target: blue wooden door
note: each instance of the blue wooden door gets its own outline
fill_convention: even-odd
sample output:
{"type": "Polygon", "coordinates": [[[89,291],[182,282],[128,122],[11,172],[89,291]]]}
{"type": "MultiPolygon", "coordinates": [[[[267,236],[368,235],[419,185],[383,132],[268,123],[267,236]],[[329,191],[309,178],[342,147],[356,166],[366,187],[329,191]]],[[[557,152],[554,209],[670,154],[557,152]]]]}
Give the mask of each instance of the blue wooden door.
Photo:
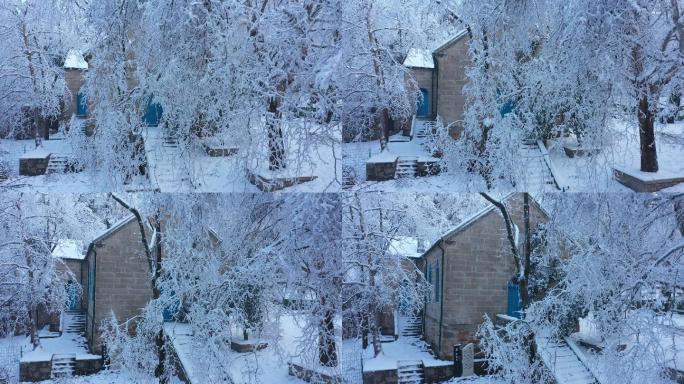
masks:
{"type": "Polygon", "coordinates": [[[162,316],[164,321],[173,321],[177,320],[177,317],[180,310],[180,302],[176,297],[174,292],[170,292],[173,299],[167,306],[163,308],[162,316]]]}
{"type": "Polygon", "coordinates": [[[522,317],[520,312],[521,310],[520,300],[519,285],[508,282],[508,308],[507,315],[518,318],[522,317]]]}
{"type": "Polygon", "coordinates": [[[67,296],[67,306],[69,310],[79,310],[80,308],[79,297],[78,292],[78,288],[74,282],[70,281],[66,286],[67,296]]]}
{"type": "Polygon", "coordinates": [[[163,113],[162,107],[159,103],[155,103],[150,101],[148,104],[145,115],[145,122],[147,126],[158,126],[163,113]]]}
{"type": "Polygon", "coordinates": [[[417,116],[422,117],[424,117],[428,115],[429,111],[429,96],[428,91],[424,89],[420,89],[421,95],[418,101],[417,112],[417,116]]]}
{"type": "Polygon", "coordinates": [[[85,96],[81,91],[77,95],[77,116],[86,116],[87,114],[87,100],[85,96]]]}

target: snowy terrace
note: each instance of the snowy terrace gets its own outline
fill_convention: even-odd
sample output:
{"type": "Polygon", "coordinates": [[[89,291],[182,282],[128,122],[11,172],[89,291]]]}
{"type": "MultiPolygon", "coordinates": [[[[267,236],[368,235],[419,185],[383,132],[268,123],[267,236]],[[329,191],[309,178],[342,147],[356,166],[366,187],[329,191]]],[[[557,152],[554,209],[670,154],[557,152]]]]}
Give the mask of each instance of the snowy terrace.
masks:
{"type": "MultiPolygon", "coordinates": [[[[520,148],[522,158],[518,171],[522,178],[521,182],[527,191],[550,191],[563,190],[571,192],[591,192],[596,191],[623,192],[631,190],[615,180],[613,176],[613,168],[621,168],[638,175],[640,156],[639,150],[638,131],[636,127],[627,127],[622,123],[615,122],[606,143],[595,154],[570,157],[566,154],[564,147],[578,147],[575,138],[566,138],[548,141],[547,146],[536,148],[520,148]],[[548,183],[552,175],[559,189],[548,183]]],[[[405,178],[383,181],[367,181],[366,166],[367,161],[374,162],[391,161],[399,156],[414,157],[424,159],[430,156],[421,145],[421,138],[406,142],[389,142],[389,150],[381,153],[379,141],[343,143],[345,168],[352,170],[357,182],[356,188],[379,190],[400,190],[442,192],[461,192],[485,190],[486,186],[481,178],[458,169],[451,169],[446,173],[427,177],[405,178]]],[[[684,176],[684,121],[676,124],[656,125],[656,142],[660,169],[659,176],[684,176]]],[[[684,192],[684,183],[662,190],[666,192],[684,192]]],[[[509,185],[501,185],[494,188],[502,191],[514,189],[509,185]]]]}
{"type": "MultiPolygon", "coordinates": [[[[673,313],[659,317],[658,326],[670,327],[674,332],[667,335],[657,331],[654,332],[656,336],[652,337],[645,334],[638,338],[635,336],[625,342],[625,350],[629,350],[637,344],[653,351],[654,355],[658,357],[665,367],[680,372],[684,372],[684,315],[673,313]]],[[[582,362],[596,378],[600,384],[609,384],[614,382],[614,377],[611,376],[611,362],[600,359],[602,352],[597,352],[597,348],[604,348],[603,339],[592,324],[590,314],[587,319],[580,319],[580,331],[572,335],[566,340],[582,362]]],[[[640,328],[636,325],[635,329],[640,328]]]]}
{"type": "MultiPolygon", "coordinates": [[[[314,367],[311,362],[317,358],[317,341],[303,351],[301,343],[304,337],[302,333],[302,319],[288,315],[280,318],[280,333],[274,337],[263,338],[259,340],[268,342],[268,347],[256,351],[239,353],[231,349],[229,343],[215,344],[208,344],[204,338],[195,337],[191,324],[168,322],[164,324],[165,331],[172,341],[174,348],[191,383],[196,384],[210,382],[220,382],[228,380],[236,384],[249,383],[304,383],[304,381],[288,374],[288,362],[294,362],[328,375],[340,375],[342,369],[318,366],[314,367]]],[[[341,345],[341,336],[338,340],[338,345],[341,345]]],[[[234,334],[242,334],[237,329],[234,334]]]]}
{"type": "Polygon", "coordinates": [[[93,182],[94,175],[85,173],[58,173],[35,176],[19,176],[19,158],[51,153],[71,158],[76,150],[67,139],[59,140],[42,140],[42,148],[36,149],[34,140],[16,140],[0,139],[0,161],[7,165],[10,171],[8,180],[4,181],[0,180],[0,186],[7,185],[18,185],[33,190],[47,191],[78,192],[102,191],[109,190],[104,186],[93,182]]]}

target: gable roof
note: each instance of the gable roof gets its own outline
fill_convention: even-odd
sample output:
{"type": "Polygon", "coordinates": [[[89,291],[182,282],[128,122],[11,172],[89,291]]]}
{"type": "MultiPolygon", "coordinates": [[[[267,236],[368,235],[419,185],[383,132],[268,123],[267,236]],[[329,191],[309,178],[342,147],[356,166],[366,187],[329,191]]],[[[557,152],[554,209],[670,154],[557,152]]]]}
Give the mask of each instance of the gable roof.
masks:
{"type": "Polygon", "coordinates": [[[465,36],[467,36],[467,29],[465,29],[459,32],[450,39],[437,48],[433,51],[433,54],[437,54],[447,49],[459,41],[465,36]]]}
{"type": "Polygon", "coordinates": [[[129,214],[128,216],[117,222],[94,239],[91,241],[90,245],[100,242],[104,240],[115,233],[122,228],[127,224],[135,219],[135,217],[133,214],[129,214]]]}
{"type": "MultiPolygon", "coordinates": [[[[430,252],[441,242],[463,231],[482,218],[497,207],[490,203],[487,207],[477,212],[466,219],[450,230],[445,233],[426,250],[420,257],[424,256],[430,252]]],[[[547,217],[549,216],[548,212],[537,202],[535,198],[530,195],[530,203],[536,207],[547,217]]],[[[515,192],[511,192],[499,200],[503,203],[516,194],[515,192]]]]}

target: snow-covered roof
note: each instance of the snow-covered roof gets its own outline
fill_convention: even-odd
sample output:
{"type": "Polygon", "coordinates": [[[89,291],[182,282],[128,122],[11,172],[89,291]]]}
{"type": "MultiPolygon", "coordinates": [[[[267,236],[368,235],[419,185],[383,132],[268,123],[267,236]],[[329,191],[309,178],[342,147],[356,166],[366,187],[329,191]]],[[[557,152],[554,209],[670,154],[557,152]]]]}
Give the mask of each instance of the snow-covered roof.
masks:
{"type": "Polygon", "coordinates": [[[88,64],[85,60],[81,51],[73,49],[68,51],[65,59],[64,66],[65,69],[88,69],[88,64]]]}
{"type": "Polygon", "coordinates": [[[108,237],[130,222],[136,218],[132,213],[118,222],[91,241],[91,245],[101,241],[108,237]]]}
{"type": "Polygon", "coordinates": [[[438,53],[443,50],[449,47],[458,41],[462,38],[467,35],[467,30],[465,29],[456,34],[433,51],[433,53],[438,53]]]}
{"type": "Polygon", "coordinates": [[[433,59],[432,54],[429,50],[416,48],[410,48],[405,59],[403,63],[404,66],[414,68],[423,68],[434,69],[434,63],[433,59]]]}
{"type": "MultiPolygon", "coordinates": [[[[455,227],[447,231],[424,252],[421,255],[421,257],[429,252],[441,241],[451,237],[465,229],[483,217],[491,211],[495,209],[495,205],[489,204],[484,208],[461,222],[455,227]]],[[[533,196],[531,196],[530,203],[536,206],[544,215],[549,216],[548,212],[541,206],[533,196]]],[[[516,193],[511,192],[499,199],[501,201],[506,201],[516,193]]]]}
{"type": "Polygon", "coordinates": [[[394,255],[407,257],[412,258],[419,258],[426,249],[428,244],[421,239],[415,237],[401,236],[391,240],[388,249],[389,253],[394,255]]]}
{"type": "Polygon", "coordinates": [[[56,244],[52,252],[52,256],[56,258],[68,259],[77,260],[82,260],[85,258],[84,245],[84,241],[80,240],[68,239],[59,239],[56,244]]]}

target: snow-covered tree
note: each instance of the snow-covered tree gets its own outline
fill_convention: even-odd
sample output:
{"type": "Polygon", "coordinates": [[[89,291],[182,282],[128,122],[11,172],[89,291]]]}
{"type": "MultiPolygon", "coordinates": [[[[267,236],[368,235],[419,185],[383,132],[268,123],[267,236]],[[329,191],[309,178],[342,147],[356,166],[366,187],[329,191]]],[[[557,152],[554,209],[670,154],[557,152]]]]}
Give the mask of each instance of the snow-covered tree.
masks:
{"type": "Polygon", "coordinates": [[[571,195],[548,196],[551,202],[551,220],[546,229],[546,238],[561,244],[567,253],[564,257],[561,248],[547,247],[548,257],[560,262],[560,279],[549,288],[544,297],[532,302],[526,311],[524,324],[511,324],[505,328],[510,338],[501,338],[491,323],[485,323],[481,330],[482,341],[496,367],[504,369],[506,378],[511,382],[535,370],[540,376],[544,372],[532,358],[527,364],[512,360],[521,356],[530,356],[530,343],[521,341],[535,334],[566,336],[577,329],[578,317],[586,318],[582,330],[601,344],[601,351],[590,365],[603,377],[630,383],[645,382],[671,382],[666,375],[668,367],[676,367],[681,351],[681,340],[677,338],[678,316],[674,311],[683,284],[681,259],[684,255],[684,247],[676,209],[683,197],[674,195],[652,196],[625,194],[616,199],[612,194],[575,194],[571,195]]]}
{"type": "Polygon", "coordinates": [[[42,1],[6,0],[0,6],[0,135],[5,136],[17,134],[31,135],[36,134],[38,138],[46,127],[47,121],[59,115],[60,101],[67,91],[64,81],[62,67],[66,51],[63,42],[62,24],[67,22],[64,3],[56,0],[42,1]],[[24,132],[17,128],[30,122],[32,131],[24,132]]]}
{"type": "Polygon", "coordinates": [[[390,242],[404,234],[410,216],[395,208],[390,200],[383,199],[381,194],[356,192],[347,196],[343,210],[344,230],[343,234],[344,242],[343,260],[345,267],[344,294],[345,314],[348,318],[359,320],[360,326],[359,332],[365,341],[370,334],[375,356],[383,352],[380,340],[380,319],[383,313],[391,313],[399,308],[400,302],[408,306],[402,309],[408,312],[419,312],[430,289],[421,272],[407,255],[398,254],[390,249],[390,242]]]}

